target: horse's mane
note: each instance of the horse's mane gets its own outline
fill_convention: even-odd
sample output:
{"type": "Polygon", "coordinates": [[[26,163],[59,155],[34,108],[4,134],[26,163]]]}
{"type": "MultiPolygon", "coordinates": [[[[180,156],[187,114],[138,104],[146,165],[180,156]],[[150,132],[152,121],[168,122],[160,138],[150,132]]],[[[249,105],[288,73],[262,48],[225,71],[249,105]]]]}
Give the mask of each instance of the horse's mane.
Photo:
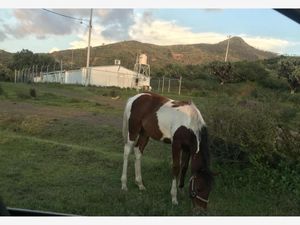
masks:
{"type": "Polygon", "coordinates": [[[202,166],[200,170],[201,171],[197,171],[202,174],[210,185],[212,185],[213,181],[213,173],[211,172],[210,165],[210,156],[208,138],[208,133],[206,125],[201,128],[200,135],[201,139],[200,146],[200,152],[202,160],[202,166]]]}

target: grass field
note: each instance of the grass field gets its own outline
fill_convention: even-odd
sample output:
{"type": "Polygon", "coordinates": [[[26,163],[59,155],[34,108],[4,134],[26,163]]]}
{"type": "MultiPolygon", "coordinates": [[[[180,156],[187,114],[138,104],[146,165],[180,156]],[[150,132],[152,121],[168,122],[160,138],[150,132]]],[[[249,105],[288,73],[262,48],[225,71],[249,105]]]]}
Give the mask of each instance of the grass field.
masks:
{"type": "MultiPolygon", "coordinates": [[[[179,206],[172,206],[170,194],[171,182],[171,157],[170,146],[162,143],[151,141],[145,151],[142,161],[142,175],[147,190],[140,192],[134,182],[134,154],[130,158],[128,173],[128,192],[122,192],[120,180],[123,160],[122,119],[123,108],[128,97],[135,94],[135,91],[109,88],[84,87],[69,85],[47,84],[22,84],[0,83],[0,194],[8,206],[13,207],[86,215],[192,215],[190,202],[186,185],[183,193],[179,193],[179,206]],[[36,91],[36,98],[29,95],[32,88],[36,91]],[[119,95],[121,99],[113,100],[113,95],[119,95]]],[[[213,156],[213,169],[221,173],[216,179],[214,188],[211,194],[208,215],[300,215],[300,180],[293,177],[299,175],[299,166],[286,177],[286,171],[262,168],[219,160],[213,156]],[[281,182],[279,186],[277,179],[281,182]]],[[[279,118],[293,129],[300,127],[300,99],[299,94],[292,97],[285,93],[257,87],[253,83],[229,84],[222,87],[204,82],[201,90],[188,92],[179,99],[192,99],[199,107],[209,126],[213,127],[213,115],[218,115],[220,108],[248,100],[262,105],[263,110],[268,107],[277,112],[279,118]]],[[[216,139],[217,130],[212,127],[214,135],[212,139],[216,139]]],[[[180,98],[172,93],[169,97],[180,98]]]]}

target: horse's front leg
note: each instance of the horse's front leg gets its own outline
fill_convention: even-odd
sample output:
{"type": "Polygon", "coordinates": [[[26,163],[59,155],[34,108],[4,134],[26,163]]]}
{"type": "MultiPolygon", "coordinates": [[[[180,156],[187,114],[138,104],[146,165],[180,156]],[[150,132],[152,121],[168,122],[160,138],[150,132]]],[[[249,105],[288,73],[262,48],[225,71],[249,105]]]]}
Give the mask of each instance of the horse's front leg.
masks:
{"type": "Polygon", "coordinates": [[[182,151],[181,156],[181,171],[180,175],[179,188],[182,189],[183,189],[184,185],[185,176],[188,168],[190,158],[190,154],[189,149],[186,149],[182,151]]]}
{"type": "Polygon", "coordinates": [[[172,148],[172,152],[173,166],[172,170],[173,174],[173,177],[171,191],[170,191],[172,199],[172,204],[177,205],[178,205],[177,194],[177,182],[180,170],[180,154],[181,148],[180,143],[174,142],[173,141],[172,148]]]}

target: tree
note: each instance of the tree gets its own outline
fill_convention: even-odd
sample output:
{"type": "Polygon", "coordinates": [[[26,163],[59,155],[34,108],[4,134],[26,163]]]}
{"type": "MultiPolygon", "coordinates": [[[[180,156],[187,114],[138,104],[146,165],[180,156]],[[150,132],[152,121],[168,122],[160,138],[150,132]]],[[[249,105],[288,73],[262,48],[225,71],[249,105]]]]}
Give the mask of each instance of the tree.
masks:
{"type": "Polygon", "coordinates": [[[10,67],[13,71],[15,69],[19,70],[25,68],[30,68],[34,66],[39,66],[37,67],[41,70],[42,67],[46,68],[47,65],[51,65],[58,64],[52,56],[47,54],[41,53],[34,53],[29,50],[25,49],[24,49],[19,52],[18,52],[13,55],[12,64],[11,62],[10,67]]]}
{"type": "Polygon", "coordinates": [[[10,66],[11,69],[17,69],[17,70],[34,65],[34,53],[26,49],[22,49],[21,51],[14,54],[12,62],[10,66]]]}
{"type": "MultiPolygon", "coordinates": [[[[296,88],[300,86],[300,66],[297,66],[289,78],[289,79],[292,83],[295,88],[294,90],[296,90],[296,88]]],[[[296,91],[294,91],[290,93],[292,93],[292,94],[296,91]]]]}
{"type": "Polygon", "coordinates": [[[298,86],[299,88],[300,84],[300,64],[294,59],[290,58],[286,58],[279,61],[278,74],[279,77],[284,77],[287,81],[289,85],[291,90],[291,94],[294,94],[298,86]]]}
{"type": "Polygon", "coordinates": [[[12,74],[13,74],[11,70],[5,66],[1,64],[0,65],[0,81],[11,81],[12,79],[12,74]]]}
{"type": "Polygon", "coordinates": [[[165,72],[165,76],[166,75],[170,77],[179,78],[180,76],[184,76],[186,72],[185,68],[183,68],[185,67],[179,64],[167,64],[165,68],[164,67],[165,72]]]}
{"type": "Polygon", "coordinates": [[[213,61],[215,62],[210,63],[209,66],[211,74],[215,76],[216,78],[220,80],[221,83],[219,84],[223,85],[226,82],[231,81],[233,78],[233,67],[231,63],[229,62],[213,61]]]}

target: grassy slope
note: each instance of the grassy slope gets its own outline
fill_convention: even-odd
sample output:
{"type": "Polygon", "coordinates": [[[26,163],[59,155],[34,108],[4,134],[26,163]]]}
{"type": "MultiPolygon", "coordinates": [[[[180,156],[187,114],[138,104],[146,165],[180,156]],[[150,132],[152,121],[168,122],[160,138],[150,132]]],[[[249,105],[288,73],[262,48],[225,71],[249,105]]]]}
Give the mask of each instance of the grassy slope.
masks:
{"type": "MultiPolygon", "coordinates": [[[[46,85],[35,85],[38,97],[34,99],[28,96],[30,85],[1,83],[4,93],[0,97],[0,107],[7,105],[7,109],[1,108],[0,113],[0,191],[8,206],[54,211],[84,215],[190,215],[190,203],[186,189],[179,196],[180,205],[176,207],[172,206],[169,192],[171,184],[171,161],[170,146],[156,142],[150,142],[145,151],[142,167],[143,177],[147,190],[140,193],[134,183],[133,155],[130,159],[128,181],[129,192],[125,193],[120,190],[120,179],[122,167],[122,147],[121,122],[123,106],[127,97],[134,94],[134,91],[116,91],[121,95],[121,99],[114,102],[109,96],[112,89],[106,88],[89,88],[74,86],[46,85]],[[19,111],[15,111],[15,107],[20,107],[19,111]]],[[[208,215],[299,215],[299,201],[287,192],[281,193],[268,187],[251,168],[241,170],[238,166],[213,164],[214,168],[223,174],[217,178],[214,190],[211,195],[208,215]]],[[[218,89],[212,88],[207,90],[205,97],[182,96],[179,98],[192,98],[205,116],[214,107],[226,101],[237,101],[247,97],[246,90],[253,88],[248,82],[241,84],[231,84],[218,89]]],[[[277,95],[268,90],[264,90],[265,97],[269,100],[277,95]]],[[[279,108],[286,104],[282,94],[277,94],[283,98],[275,104],[279,108]]],[[[264,101],[263,95],[259,101],[264,101]]],[[[294,106],[299,111],[300,106],[294,106]]],[[[299,113],[292,120],[299,117],[299,113]]],[[[177,98],[174,94],[169,96],[177,98]]]]}

